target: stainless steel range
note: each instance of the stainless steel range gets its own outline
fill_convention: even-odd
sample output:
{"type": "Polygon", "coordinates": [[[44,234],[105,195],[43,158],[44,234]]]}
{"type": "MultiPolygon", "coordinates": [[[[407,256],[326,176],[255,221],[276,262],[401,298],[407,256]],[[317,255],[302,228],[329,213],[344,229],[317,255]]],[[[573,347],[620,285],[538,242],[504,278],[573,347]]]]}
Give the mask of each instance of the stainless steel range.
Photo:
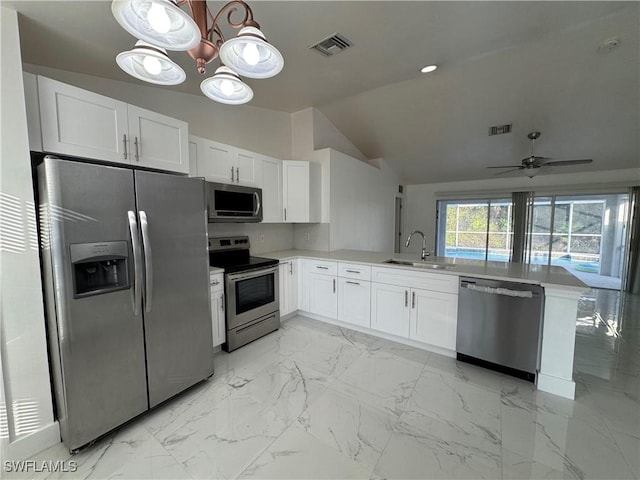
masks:
{"type": "Polygon", "coordinates": [[[209,262],[211,266],[225,268],[226,341],[221,348],[229,352],[278,329],[280,325],[278,260],[266,258],[250,256],[250,245],[248,236],[233,236],[209,238],[209,262]]]}

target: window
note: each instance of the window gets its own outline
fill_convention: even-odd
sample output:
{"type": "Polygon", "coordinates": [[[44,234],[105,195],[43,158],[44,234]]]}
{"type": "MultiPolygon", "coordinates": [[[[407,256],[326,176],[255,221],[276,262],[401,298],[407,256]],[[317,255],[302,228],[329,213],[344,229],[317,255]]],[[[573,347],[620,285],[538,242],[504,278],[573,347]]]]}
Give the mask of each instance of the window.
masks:
{"type": "Polygon", "coordinates": [[[437,254],[441,256],[502,261],[509,261],[513,239],[512,220],[512,205],[511,198],[495,199],[438,201],[438,239],[437,254]]]}

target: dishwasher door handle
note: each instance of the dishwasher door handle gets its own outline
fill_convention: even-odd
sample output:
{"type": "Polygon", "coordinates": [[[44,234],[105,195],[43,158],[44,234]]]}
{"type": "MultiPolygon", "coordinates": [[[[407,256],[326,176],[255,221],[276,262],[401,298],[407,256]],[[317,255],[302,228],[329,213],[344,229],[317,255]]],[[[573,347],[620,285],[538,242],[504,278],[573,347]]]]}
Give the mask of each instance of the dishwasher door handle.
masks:
{"type": "Polygon", "coordinates": [[[469,290],[488,294],[522,298],[529,298],[538,297],[540,294],[527,290],[516,290],[505,288],[484,286],[471,282],[461,282],[461,288],[465,288],[469,290]]]}

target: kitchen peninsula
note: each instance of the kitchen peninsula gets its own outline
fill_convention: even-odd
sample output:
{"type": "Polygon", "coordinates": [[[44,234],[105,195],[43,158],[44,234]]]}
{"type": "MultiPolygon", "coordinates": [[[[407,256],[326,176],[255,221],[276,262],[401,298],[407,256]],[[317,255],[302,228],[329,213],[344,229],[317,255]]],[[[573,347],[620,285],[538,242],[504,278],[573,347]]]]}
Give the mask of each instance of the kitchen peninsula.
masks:
{"type": "Polygon", "coordinates": [[[571,399],[575,396],[575,385],[572,376],[578,298],[588,287],[562,267],[438,257],[429,257],[423,262],[414,255],[347,250],[329,252],[302,250],[286,250],[265,254],[290,267],[281,269],[281,298],[286,298],[287,306],[281,306],[284,315],[297,311],[316,319],[344,326],[453,357],[455,357],[458,285],[460,276],[506,281],[537,285],[544,288],[543,326],[540,367],[536,382],[538,389],[571,399]],[[437,312],[434,319],[410,311],[416,304],[416,299],[427,301],[427,312],[437,312]],[[395,310],[384,301],[395,294],[398,298],[399,308],[395,310]]]}

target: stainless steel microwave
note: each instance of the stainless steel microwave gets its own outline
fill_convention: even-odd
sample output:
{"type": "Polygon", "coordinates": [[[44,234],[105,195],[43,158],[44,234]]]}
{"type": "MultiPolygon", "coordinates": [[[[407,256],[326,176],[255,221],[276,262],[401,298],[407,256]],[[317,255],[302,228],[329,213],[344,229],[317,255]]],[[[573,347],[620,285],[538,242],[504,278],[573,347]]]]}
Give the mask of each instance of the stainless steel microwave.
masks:
{"type": "Polygon", "coordinates": [[[258,188],[227,184],[207,182],[207,200],[208,220],[210,223],[225,222],[261,222],[263,218],[262,205],[262,190],[258,188]]]}

